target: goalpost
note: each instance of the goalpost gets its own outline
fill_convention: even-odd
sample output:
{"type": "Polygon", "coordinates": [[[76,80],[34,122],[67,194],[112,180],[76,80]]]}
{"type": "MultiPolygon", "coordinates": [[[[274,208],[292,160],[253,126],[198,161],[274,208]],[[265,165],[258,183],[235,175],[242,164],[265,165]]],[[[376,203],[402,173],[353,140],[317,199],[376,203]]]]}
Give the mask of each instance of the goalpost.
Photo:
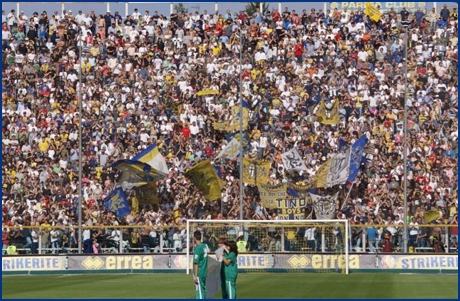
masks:
{"type": "Polygon", "coordinates": [[[349,274],[349,220],[343,220],[187,220],[186,235],[186,273],[189,274],[192,268],[192,258],[194,246],[193,233],[198,229],[202,234],[202,241],[208,245],[212,256],[217,248],[217,241],[221,238],[237,241],[244,240],[246,244],[242,243],[244,251],[238,253],[238,267],[240,271],[249,272],[295,272],[340,273],[349,274]]]}

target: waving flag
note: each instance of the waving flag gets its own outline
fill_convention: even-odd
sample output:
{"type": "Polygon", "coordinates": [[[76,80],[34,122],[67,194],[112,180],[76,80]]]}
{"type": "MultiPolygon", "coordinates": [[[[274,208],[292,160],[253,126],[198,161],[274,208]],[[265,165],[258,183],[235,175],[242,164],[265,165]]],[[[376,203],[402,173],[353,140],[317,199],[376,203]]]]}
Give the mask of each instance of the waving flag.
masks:
{"type": "Polygon", "coordinates": [[[382,14],[372,3],[368,2],[365,3],[365,7],[364,14],[365,14],[370,17],[373,21],[378,22],[382,14]]]}
{"type": "Polygon", "coordinates": [[[318,188],[329,187],[340,184],[343,184],[348,181],[353,182],[358,174],[362,160],[365,146],[367,142],[367,138],[363,135],[350,147],[342,147],[340,152],[333,156],[320,166],[313,180],[313,185],[318,188]]]}
{"type": "Polygon", "coordinates": [[[128,202],[126,198],[126,195],[122,187],[118,187],[109,194],[104,201],[104,207],[112,212],[119,218],[120,218],[131,213],[128,202]]]}
{"type": "Polygon", "coordinates": [[[254,185],[263,184],[267,184],[269,176],[271,164],[270,162],[261,160],[245,158],[243,158],[243,182],[249,184],[254,185]]]}
{"type": "Polygon", "coordinates": [[[144,205],[159,204],[159,200],[157,190],[157,186],[155,181],[151,181],[153,182],[150,182],[145,185],[139,187],[135,187],[134,190],[136,193],[137,200],[139,205],[143,206],[144,205]]]}
{"type": "Polygon", "coordinates": [[[332,157],[329,165],[329,169],[326,178],[326,187],[332,187],[332,186],[345,183],[348,179],[350,166],[350,149],[344,149],[332,157]]]}
{"type": "Polygon", "coordinates": [[[339,122],[339,101],[336,99],[333,104],[327,103],[329,104],[326,104],[323,99],[319,104],[318,111],[317,109],[316,115],[318,122],[328,125],[337,125],[339,122]]]}
{"type": "Polygon", "coordinates": [[[365,135],[363,135],[352,145],[350,155],[350,164],[348,180],[349,182],[353,182],[355,180],[360,169],[361,163],[363,159],[364,151],[365,147],[367,143],[367,139],[365,135]]]}
{"type": "Polygon", "coordinates": [[[429,223],[441,217],[441,216],[440,212],[435,209],[436,208],[431,208],[431,210],[425,211],[423,216],[427,224],[428,223],[429,223]]]}
{"type": "Polygon", "coordinates": [[[168,174],[169,171],[166,162],[164,158],[160,153],[156,144],[152,144],[151,146],[142,151],[134,157],[133,156],[132,160],[137,161],[136,160],[147,164],[154,168],[156,170],[162,173],[167,174],[168,174]]]}
{"type": "Polygon", "coordinates": [[[314,176],[312,186],[316,188],[322,188],[327,187],[327,176],[329,172],[330,168],[330,165],[332,158],[330,158],[320,166],[316,172],[314,176]]]}
{"type": "Polygon", "coordinates": [[[168,170],[165,159],[159,152],[156,144],[153,144],[135,156],[130,160],[125,159],[119,160],[112,165],[112,167],[122,172],[120,177],[117,182],[117,185],[122,185],[124,189],[130,189],[144,185],[152,181],[164,179],[167,176],[168,170]]]}
{"type": "Polygon", "coordinates": [[[294,148],[289,151],[282,154],[282,158],[283,164],[286,170],[289,171],[303,171],[307,170],[307,168],[302,158],[299,154],[297,150],[297,149],[294,148]]]}
{"type": "Polygon", "coordinates": [[[249,109],[243,105],[245,104],[243,102],[242,115],[241,117],[239,106],[235,106],[231,108],[232,119],[230,122],[230,129],[228,130],[234,131],[239,130],[240,126],[240,120],[242,117],[242,129],[245,130],[248,128],[249,116],[249,109]]]}
{"type": "Polygon", "coordinates": [[[220,179],[218,177],[214,168],[208,159],[197,164],[183,174],[201,191],[201,192],[207,200],[216,200],[221,198],[221,188],[222,188],[220,179]]]}
{"type": "Polygon", "coordinates": [[[143,163],[139,161],[127,160],[119,160],[113,164],[112,167],[121,171],[121,175],[117,182],[118,185],[122,185],[126,189],[132,189],[132,187],[136,187],[144,185],[152,181],[159,180],[164,178],[168,175],[156,170],[147,163],[143,163]]]}
{"type": "Polygon", "coordinates": [[[240,143],[237,138],[233,138],[219,153],[216,157],[216,159],[222,158],[223,159],[233,160],[234,159],[239,155],[240,149],[240,143]]]}

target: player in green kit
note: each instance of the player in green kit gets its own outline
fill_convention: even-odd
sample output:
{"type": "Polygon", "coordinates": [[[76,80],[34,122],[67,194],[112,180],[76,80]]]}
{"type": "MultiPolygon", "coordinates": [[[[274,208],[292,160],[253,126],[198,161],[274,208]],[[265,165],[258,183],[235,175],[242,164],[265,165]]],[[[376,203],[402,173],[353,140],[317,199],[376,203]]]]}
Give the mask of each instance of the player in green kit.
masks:
{"type": "Polygon", "coordinates": [[[229,299],[236,299],[236,283],[238,272],[237,260],[238,252],[237,246],[235,241],[230,241],[225,244],[225,251],[224,256],[222,261],[226,265],[224,266],[225,280],[226,292],[229,299]]]}
{"type": "Polygon", "coordinates": [[[194,282],[196,287],[196,299],[206,299],[206,278],[208,271],[208,254],[209,250],[208,246],[201,242],[202,236],[200,231],[195,231],[194,234],[195,247],[193,255],[194,278],[194,282]]]}
{"type": "Polygon", "coordinates": [[[225,275],[225,265],[226,264],[222,263],[225,251],[225,244],[228,240],[224,237],[220,237],[218,241],[218,247],[219,247],[215,252],[216,257],[217,261],[221,262],[220,276],[221,280],[221,285],[222,299],[228,299],[228,295],[226,290],[225,275]]]}

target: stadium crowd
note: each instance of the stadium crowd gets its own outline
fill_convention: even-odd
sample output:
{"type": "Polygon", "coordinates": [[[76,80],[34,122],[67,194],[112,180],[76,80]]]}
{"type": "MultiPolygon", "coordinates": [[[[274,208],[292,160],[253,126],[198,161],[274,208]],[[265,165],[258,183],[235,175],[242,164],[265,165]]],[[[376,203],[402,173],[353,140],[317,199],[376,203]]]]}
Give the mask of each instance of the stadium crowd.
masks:
{"type": "MultiPolygon", "coordinates": [[[[371,151],[354,184],[341,186],[336,218],[349,218],[352,224],[377,225],[373,227],[354,228],[353,245],[360,246],[360,231],[366,231],[369,241],[378,243],[385,234],[390,235],[395,249],[401,245],[401,232],[395,225],[408,222],[410,246],[429,246],[446,234],[444,227],[424,228],[424,212],[434,207],[441,215],[432,223],[457,225],[457,197],[458,13],[445,8],[409,13],[407,9],[386,11],[376,23],[361,10],[347,11],[314,9],[297,11],[288,8],[249,15],[244,11],[173,13],[168,16],[159,13],[153,9],[123,17],[117,12],[73,11],[35,12],[32,17],[13,10],[2,13],[2,249],[13,243],[31,248],[36,253],[40,235],[43,247],[57,249],[77,246],[75,228],[56,229],[51,226],[77,226],[78,170],[79,157],[83,162],[83,220],[85,225],[114,227],[84,233],[84,239],[97,241],[118,240],[116,225],[146,225],[142,228],[123,230],[132,245],[142,245],[153,236],[162,235],[175,247],[182,234],[177,230],[188,219],[239,219],[239,172],[237,161],[214,160],[227,143],[229,133],[214,130],[213,123],[230,119],[230,107],[239,105],[239,87],[250,108],[248,155],[272,162],[270,185],[290,181],[300,185],[309,183],[319,166],[338,149],[339,138],[351,144],[364,134],[368,137],[371,151]],[[141,206],[137,213],[118,218],[104,207],[104,198],[114,187],[118,175],[110,165],[120,159],[129,159],[155,142],[167,161],[170,172],[167,178],[158,183],[159,205],[141,206]],[[224,184],[221,201],[208,202],[183,175],[184,170],[207,157],[219,166],[224,184]],[[403,216],[403,128],[406,75],[407,79],[408,179],[408,216],[403,216]],[[320,101],[339,102],[340,116],[338,125],[322,125],[315,117],[315,107],[320,101]],[[284,171],[280,155],[294,146],[303,158],[308,170],[293,177],[284,171]],[[82,90],[82,154],[78,153],[78,94],[82,90]],[[219,90],[219,95],[197,96],[197,92],[206,89],[219,90]],[[401,21],[409,21],[407,48],[401,21]],[[163,234],[149,226],[166,227],[163,234]],[[404,72],[406,49],[408,72],[404,72]],[[80,48],[83,64],[79,61],[80,48]]],[[[244,219],[277,219],[277,211],[261,207],[255,186],[245,185],[244,219]]],[[[457,226],[449,228],[451,241],[456,244],[457,226]]],[[[316,218],[310,207],[306,207],[306,218],[316,218]]]]}

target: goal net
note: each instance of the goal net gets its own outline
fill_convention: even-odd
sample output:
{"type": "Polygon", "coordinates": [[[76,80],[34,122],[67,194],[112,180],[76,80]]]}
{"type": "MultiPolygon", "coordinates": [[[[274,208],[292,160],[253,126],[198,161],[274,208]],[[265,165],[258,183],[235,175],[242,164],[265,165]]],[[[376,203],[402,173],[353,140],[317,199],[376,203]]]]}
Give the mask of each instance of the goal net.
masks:
{"type": "Polygon", "coordinates": [[[194,246],[193,233],[197,230],[202,233],[203,241],[209,247],[212,257],[217,248],[219,239],[223,238],[237,242],[239,252],[238,257],[238,270],[245,272],[309,272],[332,273],[348,273],[349,261],[348,253],[349,249],[349,235],[348,220],[231,220],[187,220],[186,236],[187,246],[186,250],[187,274],[191,273],[194,246]]]}

